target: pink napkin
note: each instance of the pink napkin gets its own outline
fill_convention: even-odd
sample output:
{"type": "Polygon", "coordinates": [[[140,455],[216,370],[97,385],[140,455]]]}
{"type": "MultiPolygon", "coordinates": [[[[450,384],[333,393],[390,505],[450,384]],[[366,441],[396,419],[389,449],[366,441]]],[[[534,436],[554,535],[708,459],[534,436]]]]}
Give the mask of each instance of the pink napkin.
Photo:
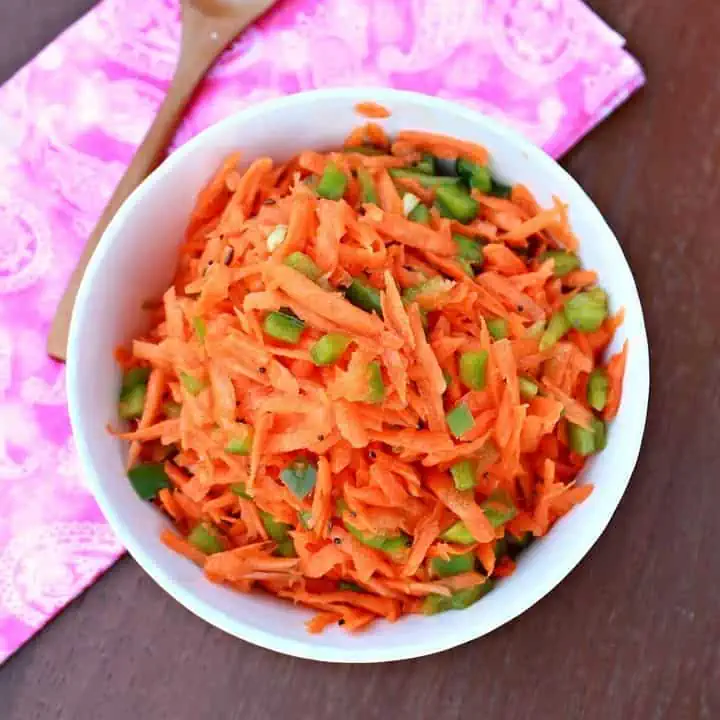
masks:
{"type": "MultiPolygon", "coordinates": [[[[80,250],[160,102],[175,64],[180,30],[177,0],[105,0],[40,54],[0,90],[0,663],[99,576],[123,551],[82,483],[67,418],[63,367],[45,357],[45,338],[49,322],[80,250]]],[[[245,34],[216,67],[179,132],[180,143],[217,120],[249,104],[310,88],[359,84],[393,86],[450,98],[505,120],[555,156],[562,154],[641,85],[645,78],[636,61],[623,50],[624,41],[578,0],[405,0],[283,0],[273,12],[245,34]]]]}

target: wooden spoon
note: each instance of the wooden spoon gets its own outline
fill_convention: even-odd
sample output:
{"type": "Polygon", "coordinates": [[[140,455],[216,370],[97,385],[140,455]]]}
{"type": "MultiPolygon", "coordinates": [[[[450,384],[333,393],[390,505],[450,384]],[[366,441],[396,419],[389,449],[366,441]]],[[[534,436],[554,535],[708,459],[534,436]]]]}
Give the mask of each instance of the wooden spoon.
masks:
{"type": "Polygon", "coordinates": [[[184,110],[199,83],[222,51],[250,24],[274,5],[277,0],[181,0],[182,20],[182,33],[179,59],[170,87],[153,123],[98,222],[86,245],[58,307],[49,332],[47,348],[49,356],[61,361],[66,359],[69,326],[76,295],[86,267],[102,235],[122,203],[161,161],[172,138],[184,110]]]}

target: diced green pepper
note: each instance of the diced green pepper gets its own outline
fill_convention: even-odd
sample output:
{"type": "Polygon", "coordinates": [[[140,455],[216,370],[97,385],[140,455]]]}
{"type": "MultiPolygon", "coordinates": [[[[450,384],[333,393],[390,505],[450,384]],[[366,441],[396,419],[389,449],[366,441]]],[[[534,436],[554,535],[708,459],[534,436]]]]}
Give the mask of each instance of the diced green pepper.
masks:
{"type": "Polygon", "coordinates": [[[456,257],[455,259],[456,263],[460,266],[464,273],[471,278],[475,278],[475,272],[471,263],[465,259],[461,257],[456,257]]]}
{"type": "Polygon", "coordinates": [[[467,192],[457,185],[442,185],[436,188],[436,201],[437,205],[453,218],[464,224],[469,223],[476,218],[479,208],[477,201],[472,198],[467,192]]]}
{"type": "Polygon", "coordinates": [[[498,340],[505,339],[508,335],[508,324],[506,319],[497,317],[499,318],[490,318],[486,320],[488,330],[493,339],[498,340]]]}
{"type": "Polygon", "coordinates": [[[364,282],[358,278],[354,278],[345,292],[346,298],[353,304],[360,308],[369,312],[375,312],[381,317],[383,316],[379,291],[375,288],[364,282]]]}
{"type": "Polygon", "coordinates": [[[452,237],[456,245],[458,252],[458,257],[466,260],[474,265],[482,265],[484,258],[482,244],[456,232],[452,237]]]}
{"type": "Polygon", "coordinates": [[[453,609],[458,610],[464,609],[470,606],[476,602],[489,592],[493,586],[493,581],[489,579],[483,583],[476,586],[455,592],[452,597],[452,605],[453,609]]]}
{"type": "Polygon", "coordinates": [[[580,455],[585,456],[593,454],[596,449],[596,444],[595,434],[593,429],[587,429],[573,423],[568,422],[568,437],[571,450],[580,455]]]}
{"type": "Polygon", "coordinates": [[[317,194],[329,200],[340,200],[343,196],[347,188],[348,180],[345,174],[334,162],[330,162],[326,166],[317,188],[317,194]]]}
{"type": "Polygon", "coordinates": [[[141,417],[144,409],[147,388],[147,384],[151,369],[142,367],[137,367],[129,370],[124,374],[122,382],[118,408],[119,416],[123,419],[129,420],[141,417]]]}
{"type": "Polygon", "coordinates": [[[250,454],[252,448],[253,438],[253,428],[245,424],[244,429],[244,434],[240,437],[234,437],[229,440],[224,451],[230,454],[246,456],[250,454]]]}
{"type": "Polygon", "coordinates": [[[422,604],[422,612],[426,615],[432,615],[452,610],[452,597],[449,597],[437,594],[431,594],[426,596],[422,604]]]}
{"type": "Polygon", "coordinates": [[[290,344],[298,344],[305,327],[305,323],[300,319],[293,315],[283,312],[272,311],[266,315],[263,325],[263,330],[269,336],[277,340],[290,344]]]}
{"type": "Polygon", "coordinates": [[[452,410],[446,414],[446,420],[451,433],[457,438],[461,437],[475,426],[474,418],[468,408],[464,403],[460,403],[452,410]]]}
{"type": "Polygon", "coordinates": [[[571,326],[582,332],[594,332],[599,329],[608,314],[607,296],[601,289],[600,292],[590,291],[580,293],[571,298],[565,303],[564,310],[565,315],[571,326]]]}
{"type": "Polygon", "coordinates": [[[386,391],[382,375],[381,366],[377,361],[369,362],[368,369],[368,383],[369,389],[367,402],[371,403],[379,403],[383,401],[386,391]]]}
{"type": "Polygon", "coordinates": [[[595,452],[599,452],[606,448],[607,442],[607,427],[605,422],[597,417],[593,417],[591,421],[595,443],[595,452]]]}
{"type": "Polygon", "coordinates": [[[132,486],[136,492],[142,499],[147,500],[155,498],[159,490],[170,487],[170,481],[162,463],[143,463],[135,466],[128,471],[128,477],[132,486]]]}
{"type": "Polygon", "coordinates": [[[408,548],[410,543],[408,537],[402,534],[391,536],[367,533],[364,533],[354,526],[346,522],[345,526],[349,533],[363,544],[390,554],[408,548]]]}
{"type": "Polygon", "coordinates": [[[310,529],[310,521],[312,516],[312,512],[308,510],[302,510],[298,512],[299,521],[305,529],[310,529]]]}
{"type": "Polygon", "coordinates": [[[345,335],[338,333],[329,333],[320,338],[317,342],[312,345],[310,349],[310,355],[312,360],[315,365],[322,366],[330,365],[338,361],[351,343],[351,338],[345,335]]]}
{"type": "Polygon", "coordinates": [[[493,588],[493,582],[489,579],[483,583],[466,589],[457,591],[450,597],[432,594],[427,596],[423,602],[422,610],[425,615],[431,615],[450,610],[458,610],[465,609],[479,600],[493,588]]]}
{"type": "Polygon", "coordinates": [[[540,261],[544,262],[549,259],[553,259],[553,273],[555,277],[563,277],[580,267],[580,261],[576,254],[565,251],[549,250],[540,255],[540,261]]]}
{"type": "Polygon", "coordinates": [[[430,295],[443,292],[452,287],[452,283],[440,276],[434,276],[422,282],[415,286],[405,289],[402,294],[403,300],[407,303],[414,302],[418,296],[425,294],[430,295]]]}
{"type": "Polygon", "coordinates": [[[463,554],[451,555],[448,560],[438,557],[433,558],[431,565],[432,572],[439,577],[447,577],[474,570],[475,561],[474,552],[468,552],[463,554]]]}
{"type": "Polygon", "coordinates": [[[466,459],[453,464],[450,469],[456,489],[461,491],[470,490],[476,486],[476,466],[472,460],[466,459]]]}
{"type": "Polygon", "coordinates": [[[282,541],[278,542],[273,554],[277,556],[289,558],[297,557],[293,539],[288,536],[282,541]]]}
{"type": "Polygon", "coordinates": [[[421,160],[414,165],[414,169],[422,173],[430,175],[434,175],[436,171],[436,164],[435,157],[431,154],[425,152],[422,156],[421,160]]]}
{"type": "Polygon", "coordinates": [[[609,379],[604,368],[596,368],[589,375],[587,386],[587,397],[589,405],[594,409],[599,412],[603,410],[607,403],[609,388],[609,379]]]}
{"type": "Polygon", "coordinates": [[[408,215],[408,219],[415,222],[425,225],[429,225],[430,221],[430,214],[429,210],[425,204],[419,203],[408,215]]]}
{"type": "Polygon", "coordinates": [[[422,186],[426,188],[431,188],[452,187],[460,188],[460,182],[458,178],[434,175],[430,175],[415,169],[397,168],[391,168],[389,171],[391,177],[398,179],[404,179],[416,181],[422,186]]]}
{"type": "Polygon", "coordinates": [[[135,367],[125,372],[123,376],[121,388],[121,394],[131,390],[137,386],[147,384],[150,374],[150,368],[142,367],[135,367]]]}
{"type": "Polygon", "coordinates": [[[497,502],[490,499],[481,504],[483,512],[494,528],[498,528],[513,519],[517,513],[517,511],[514,505],[497,502]]]}
{"type": "Polygon", "coordinates": [[[594,287],[594,288],[587,290],[586,294],[590,296],[591,299],[599,304],[603,304],[607,306],[609,302],[608,296],[605,290],[600,287],[594,287]]]}
{"type": "Polygon", "coordinates": [[[520,395],[523,399],[530,400],[538,395],[539,387],[536,382],[529,378],[522,376],[518,378],[520,395]]]}
{"type": "Polygon", "coordinates": [[[489,193],[494,196],[506,199],[510,197],[512,193],[512,186],[501,183],[493,179],[492,182],[492,186],[489,193]]]}
{"type": "Polygon", "coordinates": [[[318,266],[309,256],[302,252],[297,251],[292,253],[284,259],[284,264],[294,269],[314,281],[318,280],[322,274],[322,270],[318,266]]]}
{"type": "Polygon", "coordinates": [[[462,382],[465,386],[472,390],[483,390],[486,384],[486,371],[488,359],[488,350],[481,350],[479,351],[470,351],[462,353],[459,358],[459,375],[462,382]]]}
{"type": "Polygon", "coordinates": [[[464,158],[458,158],[456,165],[456,172],[461,177],[473,188],[477,189],[483,193],[489,193],[492,188],[492,178],[488,167],[477,164],[464,158]]]}
{"type": "Polygon", "coordinates": [[[367,169],[361,166],[357,171],[357,175],[361,191],[361,199],[363,203],[379,204],[379,200],[373,179],[367,169]]]}
{"type": "Polygon", "coordinates": [[[143,384],[139,384],[126,391],[121,397],[118,408],[120,418],[125,419],[133,419],[141,417],[144,410],[147,386],[143,384]]]}
{"type": "Polygon", "coordinates": [[[494,553],[497,560],[503,557],[508,554],[509,545],[506,537],[503,537],[496,540],[494,544],[494,553]]]}
{"type": "Polygon", "coordinates": [[[260,510],[259,514],[264,527],[270,538],[277,543],[279,543],[287,539],[289,531],[292,529],[292,525],[291,525],[277,521],[270,513],[260,510]]]}
{"type": "Polygon", "coordinates": [[[303,499],[311,492],[315,485],[317,477],[317,469],[305,458],[299,457],[289,466],[280,472],[280,476],[281,480],[298,499],[303,499]]]}
{"type": "Polygon", "coordinates": [[[443,532],[440,536],[441,539],[451,543],[467,545],[474,544],[477,542],[463,521],[457,521],[443,532]]]}
{"type": "Polygon", "coordinates": [[[194,527],[187,537],[188,542],[203,553],[209,555],[223,551],[224,547],[220,539],[212,527],[206,523],[200,523],[194,527]]]}
{"type": "Polygon", "coordinates": [[[392,555],[397,552],[405,550],[410,546],[410,542],[407,536],[401,534],[393,536],[385,537],[381,549],[382,551],[392,555]]]}
{"type": "Polygon", "coordinates": [[[247,492],[247,485],[243,482],[233,483],[230,487],[231,492],[242,499],[251,500],[252,496],[247,492]]]}
{"type": "Polygon", "coordinates": [[[562,310],[554,313],[549,320],[547,328],[540,339],[539,348],[541,352],[549,349],[555,345],[570,329],[570,323],[562,310]]]}
{"type": "Polygon", "coordinates": [[[206,324],[204,319],[198,316],[197,316],[192,319],[192,323],[194,331],[197,337],[200,342],[204,341],[207,333],[207,329],[206,324]]]}

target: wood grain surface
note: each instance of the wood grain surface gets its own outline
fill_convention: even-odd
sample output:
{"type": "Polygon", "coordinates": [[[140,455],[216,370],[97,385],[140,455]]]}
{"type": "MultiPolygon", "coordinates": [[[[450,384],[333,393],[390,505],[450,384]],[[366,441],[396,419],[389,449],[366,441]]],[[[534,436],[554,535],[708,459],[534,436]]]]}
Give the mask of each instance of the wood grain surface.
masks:
{"type": "MultiPolygon", "coordinates": [[[[715,0],[593,0],[590,5],[625,36],[649,74],[648,86],[569,154],[564,163],[595,200],[619,236],[638,280],[651,342],[652,384],[649,420],[642,455],[628,492],[607,531],[582,564],[550,595],[516,621],[485,638],[440,656],[383,666],[329,666],[277,656],[229,637],[198,620],[163,593],[131,560],[126,558],[0,669],[0,717],[4,720],[62,719],[67,720],[178,720],[208,718],[255,720],[411,720],[465,718],[488,720],[627,720],[720,719],[720,399],[720,199],[718,175],[720,160],[720,4],[715,0]]],[[[88,7],[91,0],[0,0],[0,77],[8,76],[66,24],[88,7]]]]}

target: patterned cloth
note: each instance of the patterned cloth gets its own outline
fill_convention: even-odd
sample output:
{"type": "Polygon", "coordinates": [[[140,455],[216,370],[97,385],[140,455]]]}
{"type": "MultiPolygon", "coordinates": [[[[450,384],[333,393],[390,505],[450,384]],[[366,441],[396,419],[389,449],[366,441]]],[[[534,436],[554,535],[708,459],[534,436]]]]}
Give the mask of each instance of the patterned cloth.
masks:
{"type": "MultiPolygon", "coordinates": [[[[45,357],[45,337],[49,323],[82,246],[159,105],[174,67],[180,32],[177,0],[106,0],[46,49],[0,90],[0,517],[0,663],[110,565],[123,552],[81,481],[66,412],[63,367],[45,357]]],[[[644,82],[637,62],[623,50],[623,40],[577,0],[282,0],[276,10],[242,36],[215,68],[177,135],[180,144],[208,125],[254,102],[311,88],[363,84],[401,87],[453,99],[509,123],[554,155],[560,155],[644,82]]]]}

